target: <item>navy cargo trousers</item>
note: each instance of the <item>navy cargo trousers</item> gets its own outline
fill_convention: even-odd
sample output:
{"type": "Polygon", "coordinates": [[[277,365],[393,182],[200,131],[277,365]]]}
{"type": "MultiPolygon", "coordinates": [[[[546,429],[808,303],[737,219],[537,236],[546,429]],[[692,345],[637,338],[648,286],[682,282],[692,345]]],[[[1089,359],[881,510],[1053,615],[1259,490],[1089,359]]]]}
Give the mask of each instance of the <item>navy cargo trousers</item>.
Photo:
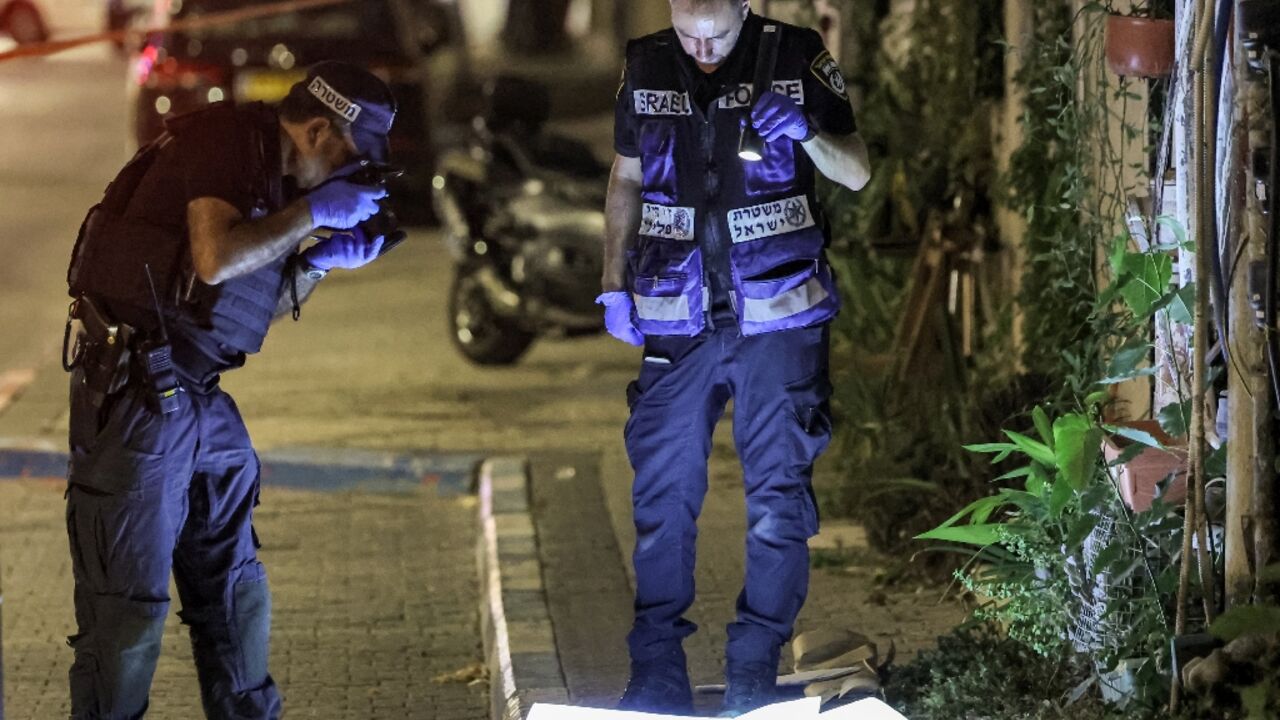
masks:
{"type": "Polygon", "coordinates": [[[238,411],[230,396],[217,389],[208,394],[180,393],[180,409],[161,416],[148,405],[145,390],[132,384],[94,409],[77,370],[71,375],[70,456],[66,519],[73,570],[77,634],[69,638],[75,657],[70,672],[72,720],[132,720],[145,714],[169,604],[169,578],[172,571],[181,601],[180,619],[189,627],[205,715],[212,719],[261,720],[280,717],[282,700],[267,670],[270,601],[264,568],[258,561],[251,517],[259,492],[259,464],[238,411]]]}
{"type": "Polygon", "coordinates": [[[828,334],[826,325],[743,337],[735,326],[721,327],[694,337],[647,336],[640,376],[627,388],[631,414],[625,430],[626,448],[635,473],[633,499],[636,545],[633,557],[636,577],[635,622],[627,640],[633,662],[646,662],[678,650],[682,639],[697,630],[683,615],[694,601],[694,574],[697,522],[707,488],[707,469],[714,428],[732,397],[734,439],[742,465],[747,513],[745,584],[738,598],[736,620],[728,626],[727,663],[777,662],[780,645],[788,640],[807,593],[809,566],[807,539],[817,532],[818,520],[811,484],[813,463],[829,443],[831,428],[829,409],[828,334]]]}

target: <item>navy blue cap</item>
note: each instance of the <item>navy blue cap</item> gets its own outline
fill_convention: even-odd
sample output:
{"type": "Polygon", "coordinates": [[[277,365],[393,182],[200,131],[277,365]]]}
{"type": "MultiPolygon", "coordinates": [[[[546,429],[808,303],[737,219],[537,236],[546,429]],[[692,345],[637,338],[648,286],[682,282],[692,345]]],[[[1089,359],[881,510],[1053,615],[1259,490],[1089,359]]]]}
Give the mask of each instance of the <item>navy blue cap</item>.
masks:
{"type": "Polygon", "coordinates": [[[358,66],[343,62],[327,61],[316,64],[309,69],[306,79],[295,86],[294,91],[302,89],[312,95],[330,110],[350,123],[351,132],[357,148],[362,156],[377,162],[387,162],[389,155],[388,136],[395,118],[397,105],[389,87],[378,77],[358,66]]]}

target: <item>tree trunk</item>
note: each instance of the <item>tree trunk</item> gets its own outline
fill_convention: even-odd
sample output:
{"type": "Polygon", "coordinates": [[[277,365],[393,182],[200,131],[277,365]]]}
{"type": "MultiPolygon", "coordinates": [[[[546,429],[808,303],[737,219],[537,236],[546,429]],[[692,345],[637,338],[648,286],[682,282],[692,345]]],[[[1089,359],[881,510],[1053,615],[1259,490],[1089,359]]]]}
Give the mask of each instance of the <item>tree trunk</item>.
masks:
{"type": "Polygon", "coordinates": [[[527,55],[547,55],[562,51],[569,46],[569,38],[565,29],[567,14],[571,0],[510,0],[506,23],[503,33],[503,41],[507,49],[513,53],[527,55]]]}

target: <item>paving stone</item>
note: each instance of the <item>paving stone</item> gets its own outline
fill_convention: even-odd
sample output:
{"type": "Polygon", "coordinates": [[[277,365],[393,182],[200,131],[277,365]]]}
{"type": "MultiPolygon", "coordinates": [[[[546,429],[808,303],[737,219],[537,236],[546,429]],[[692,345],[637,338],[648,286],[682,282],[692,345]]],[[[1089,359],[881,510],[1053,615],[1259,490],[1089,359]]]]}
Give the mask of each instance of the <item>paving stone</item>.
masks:
{"type": "MultiPolygon", "coordinates": [[[[273,594],[272,674],[280,684],[289,718],[482,720],[488,718],[487,683],[441,682],[436,679],[482,663],[478,610],[478,585],[474,570],[475,513],[473,499],[437,497],[429,491],[390,495],[362,492],[322,493],[266,487],[256,522],[273,594]]],[[[72,654],[62,640],[72,632],[71,584],[63,516],[62,483],[36,480],[0,481],[0,504],[7,520],[0,528],[0,568],[3,572],[7,718],[41,720],[68,715],[66,676],[72,654]]],[[[152,694],[151,718],[202,718],[186,630],[171,612],[152,694]]]]}

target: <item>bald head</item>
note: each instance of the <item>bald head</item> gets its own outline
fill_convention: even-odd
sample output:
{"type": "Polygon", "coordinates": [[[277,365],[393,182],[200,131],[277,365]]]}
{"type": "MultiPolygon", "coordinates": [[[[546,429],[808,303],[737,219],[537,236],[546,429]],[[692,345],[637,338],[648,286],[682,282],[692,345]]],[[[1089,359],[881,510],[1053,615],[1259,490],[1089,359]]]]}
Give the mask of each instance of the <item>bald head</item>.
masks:
{"type": "Polygon", "coordinates": [[[672,16],[672,25],[685,52],[692,57],[704,72],[712,72],[723,63],[736,44],[749,10],[749,0],[670,0],[672,16]]]}

